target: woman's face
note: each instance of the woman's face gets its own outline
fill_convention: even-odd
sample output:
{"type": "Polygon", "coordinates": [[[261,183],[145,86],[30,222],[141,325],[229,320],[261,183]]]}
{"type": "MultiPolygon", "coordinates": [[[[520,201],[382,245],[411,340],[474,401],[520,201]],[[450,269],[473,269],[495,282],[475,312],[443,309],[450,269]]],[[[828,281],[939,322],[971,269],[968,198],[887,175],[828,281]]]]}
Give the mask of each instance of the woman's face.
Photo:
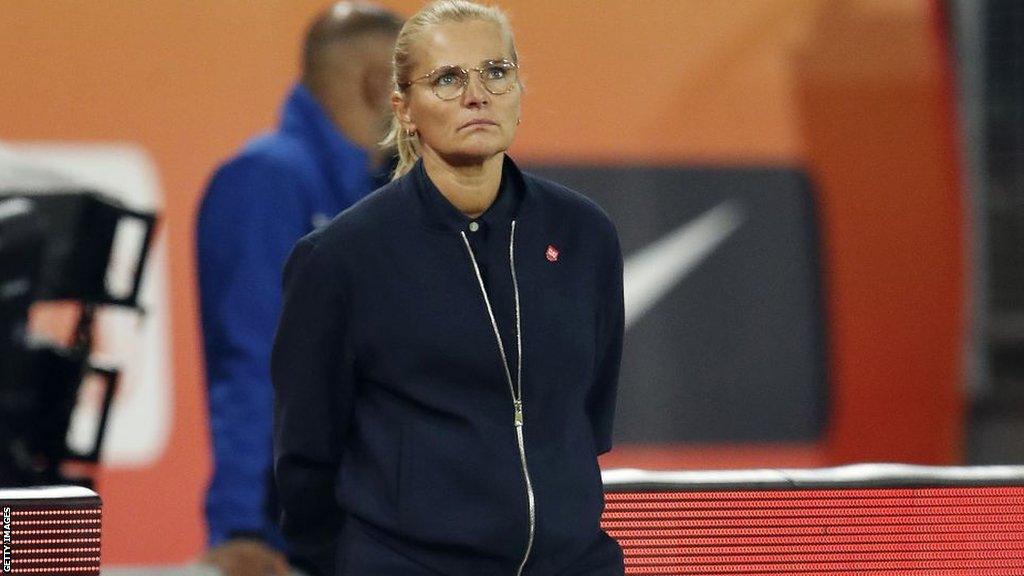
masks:
{"type": "Polygon", "coordinates": [[[460,66],[469,72],[467,85],[461,95],[451,100],[443,100],[433,93],[431,78],[417,81],[393,99],[393,104],[406,130],[418,131],[421,150],[424,155],[435,153],[451,165],[459,165],[480,163],[508,149],[513,139],[520,114],[521,89],[517,80],[506,93],[495,95],[485,89],[479,73],[470,69],[482,68],[487,61],[512,61],[510,48],[498,25],[487,21],[470,21],[440,25],[427,29],[412,47],[411,56],[415,65],[410,80],[447,66],[460,66]]]}

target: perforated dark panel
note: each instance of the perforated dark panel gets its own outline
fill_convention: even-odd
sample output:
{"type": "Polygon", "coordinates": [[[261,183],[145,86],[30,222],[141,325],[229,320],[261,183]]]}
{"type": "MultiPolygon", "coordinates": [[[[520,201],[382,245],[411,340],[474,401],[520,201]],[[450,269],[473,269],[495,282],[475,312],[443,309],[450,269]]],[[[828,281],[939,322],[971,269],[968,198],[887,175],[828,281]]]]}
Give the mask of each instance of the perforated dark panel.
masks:
{"type": "Polygon", "coordinates": [[[102,514],[100,499],[92,492],[79,487],[0,489],[0,531],[2,535],[3,551],[0,573],[9,573],[30,576],[50,576],[55,574],[100,575],[102,514]]]}
{"type": "Polygon", "coordinates": [[[998,312],[1024,314],[1024,57],[1024,4],[1018,0],[988,0],[985,5],[985,146],[986,164],[984,170],[988,179],[989,228],[991,239],[991,271],[992,307],[998,312]]]}
{"type": "Polygon", "coordinates": [[[802,170],[786,167],[531,166],[528,170],[585,193],[605,210],[617,226],[625,259],[626,331],[615,426],[615,443],[634,443],[816,441],[826,424],[828,395],[821,273],[818,268],[817,218],[811,183],[802,170]]]}
{"type": "Polygon", "coordinates": [[[903,574],[913,571],[920,574],[989,576],[1024,574],[1024,487],[948,487],[940,488],[662,492],[623,492],[607,494],[602,527],[623,546],[628,574],[903,574]]]}

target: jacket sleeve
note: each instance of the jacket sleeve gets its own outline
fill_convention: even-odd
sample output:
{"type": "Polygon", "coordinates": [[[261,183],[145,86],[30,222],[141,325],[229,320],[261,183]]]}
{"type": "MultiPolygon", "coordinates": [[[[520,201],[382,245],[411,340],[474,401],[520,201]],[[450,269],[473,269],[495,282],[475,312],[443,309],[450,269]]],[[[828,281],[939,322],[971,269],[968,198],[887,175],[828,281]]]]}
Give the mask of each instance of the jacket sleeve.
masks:
{"type": "Polygon", "coordinates": [[[297,245],[285,268],[283,309],[274,344],[271,366],[275,392],[274,425],[275,474],[282,511],[282,530],[295,564],[316,576],[334,575],[336,543],[343,516],[335,496],[342,456],[343,435],[350,421],[353,383],[353,356],[346,333],[345,292],[336,277],[337,263],[323,258],[311,235],[297,245]]]}
{"type": "Polygon", "coordinates": [[[272,443],[272,390],[269,372],[270,351],[281,299],[279,274],[293,244],[309,230],[301,181],[290,171],[260,158],[241,158],[224,165],[214,176],[203,199],[197,222],[197,255],[210,429],[213,449],[213,472],[205,502],[210,545],[217,545],[236,533],[259,534],[273,542],[277,527],[268,513],[268,490],[271,485],[272,443]]]}
{"type": "Polygon", "coordinates": [[[596,355],[595,378],[587,399],[587,409],[593,430],[594,443],[597,454],[603,454],[611,450],[613,426],[624,333],[623,263],[619,242],[614,227],[609,225],[613,248],[608,253],[608,264],[605,268],[610,276],[605,281],[598,284],[603,289],[597,300],[602,303],[599,311],[596,338],[596,355]]]}

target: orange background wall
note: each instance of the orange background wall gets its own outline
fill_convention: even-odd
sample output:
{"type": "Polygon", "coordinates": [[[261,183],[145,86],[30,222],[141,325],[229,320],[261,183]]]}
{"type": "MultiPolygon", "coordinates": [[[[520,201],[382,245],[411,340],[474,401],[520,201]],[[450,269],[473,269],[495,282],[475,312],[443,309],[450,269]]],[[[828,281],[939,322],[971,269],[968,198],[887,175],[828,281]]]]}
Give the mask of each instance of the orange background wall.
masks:
{"type": "MultiPolygon", "coordinates": [[[[959,366],[963,269],[960,195],[956,185],[941,46],[928,0],[508,0],[527,85],[524,119],[513,153],[526,162],[657,164],[779,164],[807,166],[820,188],[832,351],[833,421],[821,445],[763,450],[725,447],[725,460],[697,451],[685,465],[783,461],[823,464],[869,459],[946,463],[958,460],[960,439],[959,366]]],[[[212,168],[251,135],[274,126],[279,105],[295,76],[298,44],[306,21],[324,3],[305,0],[53,1],[0,0],[0,139],[16,141],[129,141],[145,147],[157,163],[165,196],[164,225],[170,248],[175,413],[171,444],[155,467],[101,471],[99,487],[105,501],[104,560],[116,564],[184,562],[202,550],[201,497],[209,469],[193,260],[192,222],[198,197],[212,168]]],[[[422,4],[411,0],[383,1],[406,15],[422,4]]],[[[605,464],[637,464],[627,447],[605,464]]]]}

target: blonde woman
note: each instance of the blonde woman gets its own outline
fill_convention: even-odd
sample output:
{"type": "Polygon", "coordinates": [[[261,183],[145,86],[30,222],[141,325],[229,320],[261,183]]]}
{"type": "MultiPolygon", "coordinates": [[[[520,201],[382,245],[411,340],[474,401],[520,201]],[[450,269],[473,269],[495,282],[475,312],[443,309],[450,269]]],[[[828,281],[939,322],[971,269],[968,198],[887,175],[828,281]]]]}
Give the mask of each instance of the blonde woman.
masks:
{"type": "Polygon", "coordinates": [[[283,513],[283,529],[297,563],[318,576],[440,575],[610,576],[624,574],[621,549],[598,525],[604,498],[596,456],[609,450],[623,331],[622,260],[615,228],[599,207],[573,191],[521,172],[507,154],[521,117],[519,64],[509,22],[501,11],[460,0],[432,2],[407,21],[397,40],[394,58],[393,126],[389,139],[402,156],[393,181],[297,244],[285,269],[285,299],[271,363],[275,388],[275,469],[283,513]]]}

